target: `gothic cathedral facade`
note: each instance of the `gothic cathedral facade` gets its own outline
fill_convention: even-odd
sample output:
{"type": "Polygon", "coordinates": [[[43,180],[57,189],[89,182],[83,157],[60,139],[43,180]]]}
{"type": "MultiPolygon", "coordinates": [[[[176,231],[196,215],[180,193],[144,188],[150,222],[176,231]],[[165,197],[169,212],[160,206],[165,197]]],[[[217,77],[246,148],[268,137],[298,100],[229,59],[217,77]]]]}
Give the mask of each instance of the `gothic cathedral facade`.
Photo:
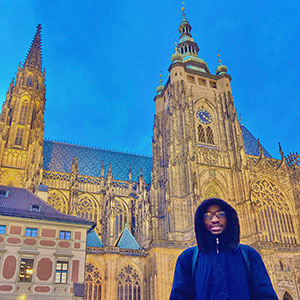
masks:
{"type": "Polygon", "coordinates": [[[220,63],[213,75],[204,60],[198,57],[199,49],[191,34],[191,26],[184,14],[179,27],[180,37],[169,67],[169,76],[166,84],[157,87],[155,99],[155,114],[152,143],[152,157],[141,156],[44,140],[44,117],[46,97],[45,74],[42,69],[41,54],[41,25],[37,30],[24,64],[19,66],[16,78],[10,84],[0,117],[0,185],[23,187],[37,194],[62,213],[77,215],[98,223],[95,230],[101,243],[88,243],[85,282],[86,299],[167,300],[169,296],[177,257],[184,249],[195,244],[194,229],[194,212],[204,198],[218,197],[228,201],[238,212],[241,225],[242,242],[251,245],[261,253],[277,293],[280,299],[300,299],[300,156],[294,152],[285,157],[280,147],[281,159],[274,159],[238,119],[230,85],[231,79],[226,67],[220,63]]]}

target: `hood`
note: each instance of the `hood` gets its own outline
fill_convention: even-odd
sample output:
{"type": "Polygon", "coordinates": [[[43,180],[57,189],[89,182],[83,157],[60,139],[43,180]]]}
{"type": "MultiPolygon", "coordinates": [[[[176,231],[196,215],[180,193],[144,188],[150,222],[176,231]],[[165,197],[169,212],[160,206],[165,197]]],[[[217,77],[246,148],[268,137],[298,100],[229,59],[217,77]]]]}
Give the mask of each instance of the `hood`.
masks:
{"type": "Polygon", "coordinates": [[[240,229],[239,222],[236,210],[231,206],[223,200],[216,198],[211,198],[203,201],[197,209],[195,216],[195,230],[198,247],[200,251],[209,251],[213,247],[215,247],[215,243],[217,236],[219,239],[221,248],[226,249],[234,249],[238,246],[240,237],[240,229]],[[203,219],[203,215],[207,210],[207,208],[212,205],[217,205],[226,212],[226,216],[227,224],[225,229],[222,233],[218,235],[214,235],[209,232],[205,227],[203,219]]]}

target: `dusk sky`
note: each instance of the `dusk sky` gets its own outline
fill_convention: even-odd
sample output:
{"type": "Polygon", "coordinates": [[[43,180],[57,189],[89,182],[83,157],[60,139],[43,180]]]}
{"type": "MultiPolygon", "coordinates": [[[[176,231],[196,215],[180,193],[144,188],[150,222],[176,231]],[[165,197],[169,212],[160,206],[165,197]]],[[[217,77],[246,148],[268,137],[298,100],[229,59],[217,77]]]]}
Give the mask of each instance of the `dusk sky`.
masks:
{"type": "MultiPolygon", "coordinates": [[[[156,1],[117,0],[111,1],[88,0],[82,1],[62,1],[0,0],[0,100],[2,104],[12,78],[17,70],[19,62],[23,63],[38,24],[42,24],[42,62],[46,71],[47,99],[45,117],[45,138],[72,143],[147,155],[152,155],[151,142],[155,108],[153,100],[161,72],[164,84],[167,79],[171,56],[174,52],[174,43],[179,37],[178,27],[181,20],[181,1],[170,0],[156,1]]],[[[285,154],[300,150],[300,0],[273,1],[210,0],[206,1],[186,1],[186,16],[192,27],[192,36],[200,48],[199,55],[207,63],[211,73],[215,74],[218,50],[221,51],[222,63],[228,67],[228,72],[232,77],[232,91],[238,115],[241,114],[243,123],[248,129],[274,157],[279,158],[278,143],[279,141],[285,154]]]]}

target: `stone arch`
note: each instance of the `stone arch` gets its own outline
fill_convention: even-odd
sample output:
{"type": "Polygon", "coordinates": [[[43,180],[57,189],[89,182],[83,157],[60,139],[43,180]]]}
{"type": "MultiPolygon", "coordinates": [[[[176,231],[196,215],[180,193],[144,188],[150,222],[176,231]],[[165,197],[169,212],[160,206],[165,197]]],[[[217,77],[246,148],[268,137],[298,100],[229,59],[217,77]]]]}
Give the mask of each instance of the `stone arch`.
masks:
{"type": "Polygon", "coordinates": [[[251,204],[253,205],[257,224],[258,235],[260,239],[264,241],[284,243],[293,244],[297,243],[296,238],[296,227],[292,215],[292,210],[289,205],[288,197],[283,188],[275,181],[267,177],[262,177],[257,179],[252,183],[250,193],[251,204]]]}
{"type": "MultiPolygon", "coordinates": [[[[227,190],[225,186],[220,180],[225,178],[221,178],[213,177],[215,178],[210,177],[200,186],[200,190],[202,195],[202,197],[201,201],[208,198],[212,198],[214,197],[224,199],[226,202],[227,196],[227,190]]],[[[207,172],[211,172],[213,170],[207,170],[207,172]]],[[[218,174],[213,173],[216,175],[218,174]]],[[[200,204],[199,202],[198,205],[200,204]]]]}
{"type": "Polygon", "coordinates": [[[1,172],[0,179],[0,184],[2,185],[16,187],[22,187],[23,180],[22,176],[19,172],[15,171],[9,171],[9,170],[2,173],[1,172]]]}
{"type": "Polygon", "coordinates": [[[64,194],[57,190],[53,190],[49,191],[47,202],[52,206],[59,211],[63,213],[68,213],[69,209],[68,201],[67,200],[64,194]]]}
{"type": "Polygon", "coordinates": [[[85,194],[80,195],[77,207],[76,208],[76,212],[78,216],[93,221],[97,222],[98,225],[99,221],[99,205],[96,199],[91,195],[85,193],[85,194]]]}
{"type": "Polygon", "coordinates": [[[294,300],[295,298],[294,299],[289,291],[285,291],[283,295],[283,300],[294,300]]]}
{"type": "Polygon", "coordinates": [[[104,279],[102,268],[98,266],[98,264],[91,260],[87,260],[89,261],[86,263],[85,274],[85,300],[103,300],[103,277],[104,279]]]}
{"type": "Polygon", "coordinates": [[[124,300],[122,299],[131,300],[139,300],[143,299],[143,288],[142,290],[143,282],[143,277],[138,267],[131,262],[128,262],[122,266],[117,273],[117,300],[124,300]]]}

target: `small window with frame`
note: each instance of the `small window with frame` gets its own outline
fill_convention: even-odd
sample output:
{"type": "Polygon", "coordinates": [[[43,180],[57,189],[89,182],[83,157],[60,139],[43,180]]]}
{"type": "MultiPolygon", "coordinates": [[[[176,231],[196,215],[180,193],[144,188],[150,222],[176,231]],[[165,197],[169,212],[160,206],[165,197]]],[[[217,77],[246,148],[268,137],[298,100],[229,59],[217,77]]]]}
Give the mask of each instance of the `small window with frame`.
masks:
{"type": "Polygon", "coordinates": [[[40,212],[41,209],[41,205],[33,204],[32,204],[30,208],[30,211],[35,211],[40,212]]]}
{"type": "Polygon", "coordinates": [[[33,237],[37,237],[37,235],[38,229],[36,228],[26,228],[25,232],[25,236],[33,237]]]}
{"type": "Polygon", "coordinates": [[[6,225],[0,225],[0,234],[5,234],[6,232],[6,225]]]}
{"type": "Polygon", "coordinates": [[[71,238],[71,232],[69,231],[60,231],[59,239],[61,239],[70,240],[71,238]]]}
{"type": "Polygon", "coordinates": [[[32,280],[33,270],[33,266],[34,260],[32,259],[21,259],[19,275],[19,281],[24,282],[31,282],[32,280]]]}
{"type": "Polygon", "coordinates": [[[68,269],[69,263],[64,261],[57,261],[56,266],[55,279],[55,283],[59,284],[63,284],[67,283],[68,271],[68,269]]]}

